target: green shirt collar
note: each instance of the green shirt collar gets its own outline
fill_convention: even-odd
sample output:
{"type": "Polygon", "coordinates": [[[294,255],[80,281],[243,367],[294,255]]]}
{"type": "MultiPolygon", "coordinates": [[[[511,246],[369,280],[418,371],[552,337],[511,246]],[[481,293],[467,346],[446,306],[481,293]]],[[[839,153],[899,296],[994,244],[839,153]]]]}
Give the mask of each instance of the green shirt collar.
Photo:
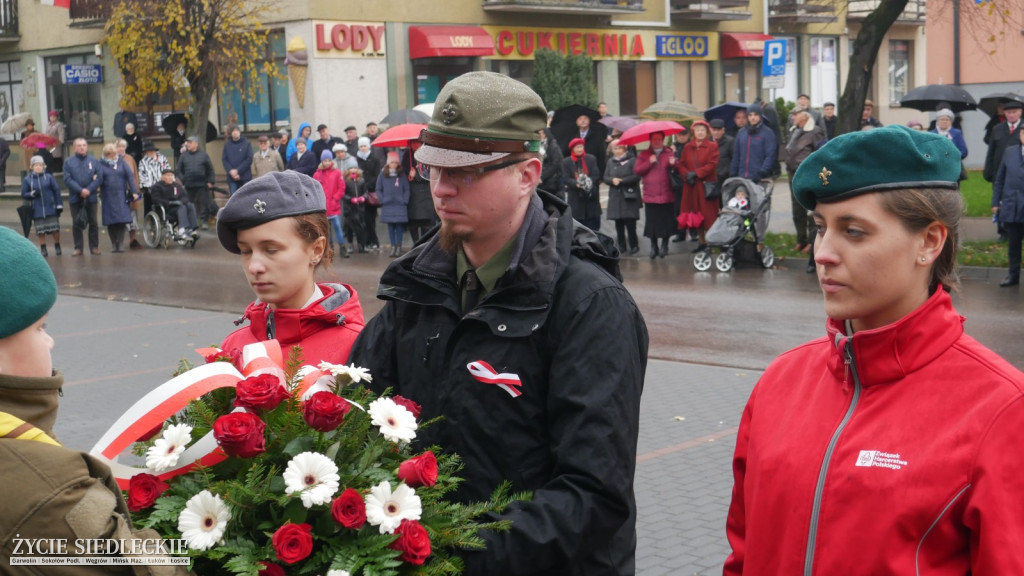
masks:
{"type": "MultiPolygon", "coordinates": [[[[481,300],[493,290],[498,280],[504,275],[508,268],[518,239],[517,233],[490,259],[475,270],[481,285],[481,292],[479,296],[481,300]]],[[[465,290],[462,284],[462,279],[466,271],[472,268],[464,252],[460,249],[457,254],[457,280],[460,284],[460,291],[464,303],[465,290]]]]}

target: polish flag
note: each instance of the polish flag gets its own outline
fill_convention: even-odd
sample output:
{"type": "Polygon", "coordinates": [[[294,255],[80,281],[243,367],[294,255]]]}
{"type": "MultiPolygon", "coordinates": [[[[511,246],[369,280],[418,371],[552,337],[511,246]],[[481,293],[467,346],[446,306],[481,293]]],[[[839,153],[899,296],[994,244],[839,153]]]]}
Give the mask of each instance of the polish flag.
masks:
{"type": "Polygon", "coordinates": [[[53,6],[68,9],[70,8],[70,0],[40,0],[41,5],[53,6]]]}

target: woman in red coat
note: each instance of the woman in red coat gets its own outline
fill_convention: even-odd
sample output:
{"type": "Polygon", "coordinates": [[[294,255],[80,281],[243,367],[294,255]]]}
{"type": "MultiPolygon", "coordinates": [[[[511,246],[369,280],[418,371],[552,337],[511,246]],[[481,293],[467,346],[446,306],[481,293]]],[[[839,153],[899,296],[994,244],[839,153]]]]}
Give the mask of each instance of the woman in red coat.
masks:
{"type": "Polygon", "coordinates": [[[651,246],[650,258],[664,257],[668,251],[668,239],[678,228],[673,220],[674,200],[669,178],[669,170],[673,170],[677,162],[671,149],[664,145],[664,134],[659,131],[650,135],[650,147],[639,153],[634,168],[634,173],[642,178],[642,199],[645,209],[645,225],[644,236],[650,238],[651,246]],[[662,240],[659,253],[658,239],[662,240]]]}
{"type": "Polygon", "coordinates": [[[691,129],[693,138],[684,146],[677,169],[685,180],[678,222],[680,229],[693,228],[698,230],[699,242],[693,253],[706,249],[705,232],[714,223],[720,208],[720,201],[716,199],[707,199],[705,195],[704,182],[717,182],[717,166],[719,158],[718,145],[709,138],[710,128],[707,122],[700,120],[693,123],[691,129]]]}

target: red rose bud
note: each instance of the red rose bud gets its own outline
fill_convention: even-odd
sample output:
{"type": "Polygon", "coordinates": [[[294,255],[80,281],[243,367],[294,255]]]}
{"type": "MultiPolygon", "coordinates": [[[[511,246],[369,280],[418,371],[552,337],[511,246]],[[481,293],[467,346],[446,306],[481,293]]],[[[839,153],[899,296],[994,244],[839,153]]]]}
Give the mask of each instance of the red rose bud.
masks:
{"type": "Polygon", "coordinates": [[[265,451],[264,422],[254,414],[246,412],[235,412],[219,417],[214,423],[213,430],[214,436],[220,446],[228,456],[247,458],[255,456],[265,451]]]}
{"type": "Polygon", "coordinates": [[[419,522],[412,520],[403,520],[399,527],[395,530],[395,534],[399,535],[398,539],[392,543],[390,547],[401,552],[403,561],[415,565],[422,565],[431,553],[429,536],[426,530],[419,522]]]}
{"type": "Polygon", "coordinates": [[[262,374],[254,377],[247,378],[238,383],[236,387],[236,406],[240,406],[262,410],[271,410],[279,405],[282,401],[290,396],[289,392],[282,386],[279,378],[271,374],[262,374]]]}
{"type": "Polygon", "coordinates": [[[430,487],[436,484],[438,474],[437,461],[435,456],[430,450],[421,455],[407,460],[400,465],[397,474],[398,478],[402,480],[409,486],[414,488],[423,486],[430,487]]]}
{"type": "Polygon", "coordinates": [[[275,564],[262,561],[258,563],[263,567],[259,571],[257,576],[286,576],[284,569],[275,564]]]}
{"type": "Polygon", "coordinates": [[[344,491],[332,502],[331,513],[336,522],[347,528],[353,529],[357,529],[364,525],[366,521],[366,516],[365,503],[363,498],[356,489],[349,488],[344,491]]]}
{"type": "Polygon", "coordinates": [[[314,429],[323,432],[328,432],[336,429],[350,410],[350,404],[340,397],[330,391],[321,391],[312,395],[303,405],[303,416],[307,424],[314,429]]]}
{"type": "Polygon", "coordinates": [[[168,484],[162,481],[156,476],[146,473],[141,473],[130,477],[128,493],[127,504],[131,511],[140,511],[153,505],[156,500],[162,493],[168,489],[168,484]]]}
{"type": "Polygon", "coordinates": [[[422,409],[419,404],[411,400],[398,395],[392,397],[392,400],[397,404],[405,408],[411,412],[415,418],[419,418],[422,409]]]}
{"type": "Polygon", "coordinates": [[[312,551],[313,541],[311,534],[311,527],[308,523],[301,524],[286,524],[280,527],[272,536],[272,543],[279,560],[291,565],[308,557],[312,551]]]}

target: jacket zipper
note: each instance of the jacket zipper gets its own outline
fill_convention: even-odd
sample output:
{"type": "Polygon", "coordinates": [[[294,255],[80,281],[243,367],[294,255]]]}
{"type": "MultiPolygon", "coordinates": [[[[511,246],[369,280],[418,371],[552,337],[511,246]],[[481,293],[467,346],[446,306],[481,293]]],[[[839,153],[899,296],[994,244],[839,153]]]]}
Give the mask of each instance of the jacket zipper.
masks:
{"type": "Polygon", "coordinates": [[[266,326],[266,330],[267,340],[271,340],[275,338],[274,312],[271,308],[268,312],[266,326]]]}
{"type": "Polygon", "coordinates": [[[841,434],[849,422],[858,403],[861,392],[861,386],[854,357],[852,343],[852,336],[846,340],[844,347],[844,360],[848,374],[852,375],[854,389],[850,404],[842,420],[837,427],[830,440],[820,468],[813,500],[804,567],[804,576],[811,576],[813,571],[813,565],[821,502],[830,462],[836,445],[841,434]]]}

